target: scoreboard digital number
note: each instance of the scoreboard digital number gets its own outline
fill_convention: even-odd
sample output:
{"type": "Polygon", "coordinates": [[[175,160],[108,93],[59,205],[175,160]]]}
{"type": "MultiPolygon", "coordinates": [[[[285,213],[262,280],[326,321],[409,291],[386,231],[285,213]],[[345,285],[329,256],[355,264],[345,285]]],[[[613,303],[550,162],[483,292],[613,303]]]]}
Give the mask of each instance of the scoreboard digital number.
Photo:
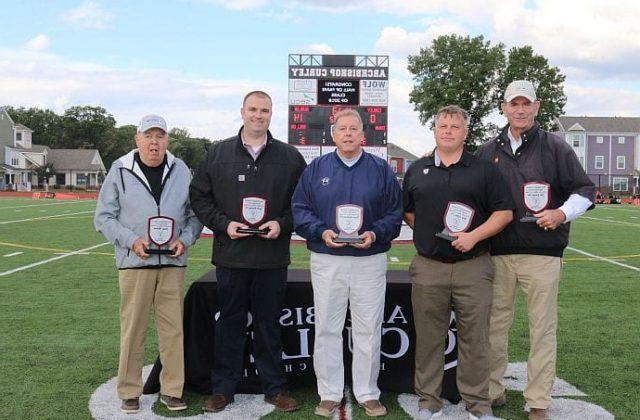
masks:
{"type": "Polygon", "coordinates": [[[388,56],[322,55],[290,54],[289,59],[289,107],[288,142],[306,150],[308,157],[333,150],[331,131],[335,114],[342,109],[351,108],[357,111],[362,119],[364,132],[363,145],[386,150],[387,142],[388,56]]]}
{"type": "Polygon", "coordinates": [[[386,146],[387,140],[387,108],[379,106],[363,107],[335,106],[309,105],[289,105],[289,143],[302,146],[311,145],[328,146],[333,144],[331,136],[331,127],[334,122],[334,115],[340,110],[346,108],[353,108],[359,112],[363,122],[364,136],[363,145],[370,146],[386,146]]]}

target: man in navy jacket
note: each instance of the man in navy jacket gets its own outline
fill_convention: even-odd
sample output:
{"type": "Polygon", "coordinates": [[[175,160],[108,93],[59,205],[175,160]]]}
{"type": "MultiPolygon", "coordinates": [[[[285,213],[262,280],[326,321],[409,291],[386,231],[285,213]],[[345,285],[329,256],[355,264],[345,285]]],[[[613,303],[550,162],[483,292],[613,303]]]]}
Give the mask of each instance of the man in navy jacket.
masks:
{"type": "Polygon", "coordinates": [[[399,235],[402,218],[402,197],[398,182],[387,162],[362,150],[363,126],[361,118],[355,110],[345,109],[335,114],[332,136],[337,148],[335,152],[316,158],[304,171],[293,194],[292,207],[295,231],[307,240],[307,246],[311,253],[311,275],[314,294],[315,329],[314,365],[321,402],[314,411],[317,415],[331,417],[343,396],[344,378],[342,334],[347,308],[350,302],[353,343],[353,392],[358,402],[370,416],[386,415],[386,409],[379,401],[380,391],[377,385],[380,361],[381,328],[386,284],[386,254],[392,240],[399,235]]]}

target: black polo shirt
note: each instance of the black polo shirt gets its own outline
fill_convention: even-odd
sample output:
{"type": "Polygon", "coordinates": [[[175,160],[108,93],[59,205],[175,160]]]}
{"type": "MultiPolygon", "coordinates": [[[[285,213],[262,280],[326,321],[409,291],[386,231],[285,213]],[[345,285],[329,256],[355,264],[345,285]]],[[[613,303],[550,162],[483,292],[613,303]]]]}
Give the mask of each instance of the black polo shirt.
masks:
{"type": "Polygon", "coordinates": [[[451,242],[434,236],[445,228],[444,215],[449,202],[459,202],[471,207],[475,210],[470,226],[466,231],[471,231],[486,221],[493,212],[503,210],[511,210],[515,207],[503,177],[491,163],[479,159],[464,151],[459,161],[447,167],[442,164],[436,167],[434,154],[422,158],[414,162],[408,169],[403,182],[404,213],[415,213],[415,219],[413,239],[415,247],[420,255],[437,260],[452,262],[470,259],[489,251],[489,240],[480,241],[470,252],[462,253],[451,246],[451,242]]]}

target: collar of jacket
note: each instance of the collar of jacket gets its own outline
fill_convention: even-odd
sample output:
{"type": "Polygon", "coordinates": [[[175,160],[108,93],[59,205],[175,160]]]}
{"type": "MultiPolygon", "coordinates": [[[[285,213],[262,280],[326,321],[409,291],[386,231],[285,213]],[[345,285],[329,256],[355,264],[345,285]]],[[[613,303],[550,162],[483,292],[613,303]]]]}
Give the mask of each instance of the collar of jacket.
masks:
{"type": "MultiPolygon", "coordinates": [[[[528,130],[521,134],[522,143],[520,147],[524,147],[527,143],[534,140],[538,138],[540,129],[538,123],[534,121],[534,125],[528,130]]],[[[496,140],[499,145],[503,147],[507,147],[511,148],[510,144],[510,140],[508,134],[509,125],[507,124],[501,131],[500,135],[498,136],[496,140]]]]}
{"type": "MultiPolygon", "coordinates": [[[[469,167],[471,163],[472,156],[465,148],[460,158],[456,164],[459,163],[467,167],[469,167]]],[[[435,149],[432,151],[428,153],[430,154],[425,155],[425,166],[435,166],[435,149]]]]}
{"type": "MultiPolygon", "coordinates": [[[[241,135],[244,128],[244,126],[242,126],[239,130],[237,136],[237,147],[242,150],[248,154],[250,154],[249,153],[244,146],[243,143],[241,135]]],[[[270,131],[268,129],[267,131],[267,139],[264,150],[263,151],[272,143],[275,141],[270,131]]]]}
{"type": "MultiPolygon", "coordinates": [[[[135,155],[138,151],[138,149],[134,149],[117,160],[121,163],[123,169],[124,168],[133,172],[147,187],[150,191],[150,186],[140,167],[135,160],[135,155]]],[[[174,163],[175,157],[171,152],[167,150],[166,153],[167,161],[164,168],[162,179],[163,184],[166,177],[174,163]]]]}

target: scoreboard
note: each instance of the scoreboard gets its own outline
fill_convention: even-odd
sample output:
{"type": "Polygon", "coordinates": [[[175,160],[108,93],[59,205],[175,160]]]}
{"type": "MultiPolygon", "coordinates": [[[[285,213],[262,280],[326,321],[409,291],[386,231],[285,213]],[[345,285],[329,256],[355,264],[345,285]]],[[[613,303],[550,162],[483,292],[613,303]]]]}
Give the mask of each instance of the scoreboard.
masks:
{"type": "Polygon", "coordinates": [[[362,117],[364,133],[363,145],[369,151],[386,158],[387,132],[388,68],[388,56],[324,55],[313,55],[291,54],[289,58],[289,101],[288,142],[298,147],[307,160],[334,150],[331,132],[335,114],[342,109],[353,107],[362,117]]]}

